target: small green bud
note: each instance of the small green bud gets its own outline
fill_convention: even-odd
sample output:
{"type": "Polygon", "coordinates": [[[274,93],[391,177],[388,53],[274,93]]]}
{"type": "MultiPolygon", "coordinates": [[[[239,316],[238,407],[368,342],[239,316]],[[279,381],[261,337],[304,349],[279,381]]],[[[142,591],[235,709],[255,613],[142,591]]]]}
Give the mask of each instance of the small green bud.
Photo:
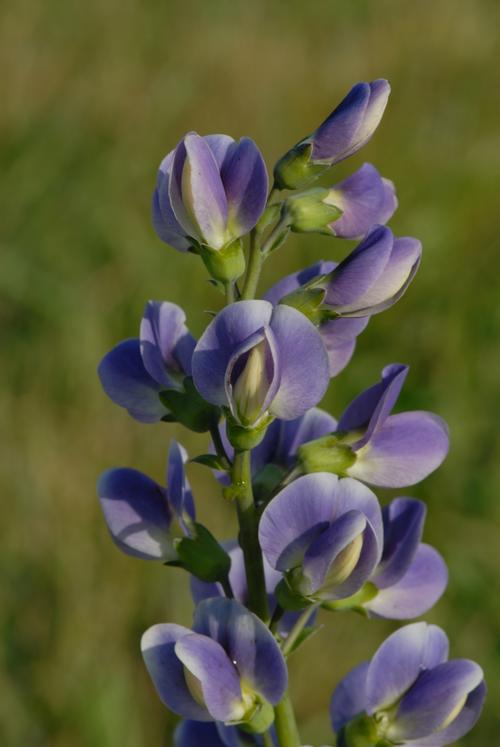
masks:
{"type": "Polygon", "coordinates": [[[302,193],[289,197],[284,204],[284,209],[289,217],[289,224],[292,231],[297,232],[317,232],[332,235],[329,225],[340,217],[342,212],[339,208],[332,204],[328,204],[326,200],[329,196],[330,190],[318,187],[302,193]]]}
{"type": "Polygon", "coordinates": [[[342,476],[346,474],[349,467],[353,465],[356,460],[356,456],[350,446],[341,442],[338,435],[331,434],[301,446],[298,451],[298,461],[304,473],[323,472],[328,472],[342,476]]]}
{"type": "Polygon", "coordinates": [[[331,166],[328,164],[322,164],[314,163],[310,160],[312,149],[312,145],[306,141],[298,144],[285,154],[277,163],[274,169],[274,179],[276,188],[281,189],[292,189],[290,190],[302,189],[314,181],[331,166]]]}
{"type": "Polygon", "coordinates": [[[216,280],[223,283],[233,282],[243,275],[246,265],[243,247],[243,243],[241,239],[237,239],[218,250],[205,246],[200,247],[200,254],[210,275],[216,280]]]}

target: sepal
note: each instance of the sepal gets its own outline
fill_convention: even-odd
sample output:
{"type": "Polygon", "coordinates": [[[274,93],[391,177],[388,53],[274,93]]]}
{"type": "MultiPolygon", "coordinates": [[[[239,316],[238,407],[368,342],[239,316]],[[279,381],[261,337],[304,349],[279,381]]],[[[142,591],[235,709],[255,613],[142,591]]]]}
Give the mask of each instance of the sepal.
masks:
{"type": "Polygon", "coordinates": [[[193,521],[190,525],[190,537],[184,537],[174,541],[178,559],[165,564],[185,569],[202,581],[213,583],[226,580],[231,566],[231,558],[205,526],[193,521]]]}
{"type": "Polygon", "coordinates": [[[291,589],[291,588],[285,579],[282,579],[275,589],[275,594],[278,602],[282,608],[288,611],[298,611],[306,608],[312,604],[310,600],[304,597],[300,594],[291,589]]]}
{"type": "Polygon", "coordinates": [[[213,249],[204,245],[200,248],[200,255],[211,277],[220,282],[224,283],[233,282],[243,275],[246,266],[242,240],[238,238],[220,249],[213,249]]]}
{"type": "Polygon", "coordinates": [[[275,187],[280,190],[287,189],[295,190],[304,188],[318,178],[322,173],[328,169],[330,164],[318,164],[311,161],[312,145],[310,142],[302,142],[295,146],[284,155],[277,163],[274,169],[274,177],[275,187]]]}
{"type": "Polygon", "coordinates": [[[186,377],[183,381],[184,391],[166,390],[159,393],[160,400],[167,407],[171,414],[168,418],[171,422],[177,421],[186,427],[196,432],[205,432],[211,429],[219,420],[219,408],[207,403],[200,395],[196,389],[191,377],[186,377]]]}
{"type": "Polygon", "coordinates": [[[348,470],[356,461],[356,455],[349,445],[341,442],[341,434],[331,434],[301,446],[298,451],[298,461],[300,466],[305,474],[317,472],[326,472],[336,474],[342,476],[346,474],[348,470]]]}
{"type": "Polygon", "coordinates": [[[329,197],[330,190],[319,187],[290,197],[284,202],[283,211],[288,217],[288,223],[292,231],[302,233],[317,232],[332,235],[330,224],[340,218],[343,211],[335,205],[326,203],[325,199],[329,197]]]}

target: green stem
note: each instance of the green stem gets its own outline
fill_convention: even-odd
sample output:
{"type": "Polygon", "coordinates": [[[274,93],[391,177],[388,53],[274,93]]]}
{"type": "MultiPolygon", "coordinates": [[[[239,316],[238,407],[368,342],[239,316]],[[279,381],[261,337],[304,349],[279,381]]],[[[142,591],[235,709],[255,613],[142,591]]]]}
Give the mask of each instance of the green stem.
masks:
{"type": "Polygon", "coordinates": [[[263,741],[264,747],[274,747],[274,742],[271,733],[268,731],[262,735],[263,737],[263,741]]]}
{"type": "Polygon", "coordinates": [[[226,293],[226,304],[229,305],[235,302],[235,286],[233,281],[228,281],[230,282],[227,282],[225,287],[226,293]]]}
{"type": "Polygon", "coordinates": [[[316,605],[308,607],[302,612],[286,639],[282,647],[282,652],[285,657],[290,653],[293,647],[306,625],[316,605]]]}
{"type": "Polygon", "coordinates": [[[296,722],[293,707],[287,691],[279,704],[274,708],[275,718],[275,726],[279,747],[300,747],[301,742],[296,722]]]}
{"type": "Polygon", "coordinates": [[[251,477],[250,458],[250,451],[235,452],[232,473],[232,482],[236,497],[237,503],[239,526],[239,539],[244,558],[248,589],[248,607],[262,619],[267,621],[269,615],[262,554],[258,539],[258,516],[253,497],[251,477]]]}
{"type": "Polygon", "coordinates": [[[253,229],[250,235],[250,246],[247,272],[244,285],[242,290],[241,299],[246,300],[253,299],[255,295],[262,267],[263,259],[259,243],[257,239],[257,234],[255,229],[253,229]]]}

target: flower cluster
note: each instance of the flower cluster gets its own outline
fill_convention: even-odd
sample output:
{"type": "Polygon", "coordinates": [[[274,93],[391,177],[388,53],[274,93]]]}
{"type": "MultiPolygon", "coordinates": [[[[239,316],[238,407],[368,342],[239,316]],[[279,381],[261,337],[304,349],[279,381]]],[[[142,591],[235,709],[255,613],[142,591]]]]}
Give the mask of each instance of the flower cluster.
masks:
{"type": "MultiPolygon", "coordinates": [[[[317,628],[318,615],[354,611],[372,619],[411,620],[425,614],[445,592],[449,573],[438,550],[422,541],[426,514],[424,502],[401,494],[382,505],[372,488],[407,489],[438,469],[448,451],[448,429],[441,417],[426,411],[394,412],[409,369],[398,362],[385,366],[379,380],[349,403],[338,420],[318,407],[333,377],[346,367],[370,318],[394,305],[409,287],[421,263],[422,247],[416,238],[395,236],[386,225],[398,206],[394,184],[369,163],[326,188],[313,183],[368,142],[381,120],[391,90],[385,79],[355,85],[341,103],[312,134],[302,139],[276,163],[271,191],[264,159],[252,139],[188,133],[160,164],[152,204],[153,225],[160,239],[180,251],[199,256],[226,302],[196,341],[187,327],[185,311],[169,301],[148,301],[137,337],[122,341],[103,357],[98,372],[106,394],[140,423],[178,422],[193,431],[211,434],[209,449],[191,460],[213,471],[225,498],[236,506],[238,536],[220,542],[196,518],[195,503],[186,472],[188,453],[177,441],[170,441],[166,480],[160,483],[131,467],[107,470],[98,481],[98,493],[107,527],[116,545],[126,554],[182,569],[189,573],[195,612],[191,629],[171,622],[153,625],[143,635],[141,653],[161,701],[182,719],[175,732],[175,747],[298,747],[302,744],[288,692],[288,658],[317,628]],[[258,300],[256,292],[263,263],[283,245],[291,231],[360,241],[340,263],[329,257],[283,278],[258,300]]],[[[480,714],[486,690],[481,668],[469,659],[448,659],[448,638],[439,627],[416,621],[400,628],[383,642],[370,661],[355,667],[335,688],[331,702],[331,720],[339,747],[445,747],[470,730],[480,714]]]]}

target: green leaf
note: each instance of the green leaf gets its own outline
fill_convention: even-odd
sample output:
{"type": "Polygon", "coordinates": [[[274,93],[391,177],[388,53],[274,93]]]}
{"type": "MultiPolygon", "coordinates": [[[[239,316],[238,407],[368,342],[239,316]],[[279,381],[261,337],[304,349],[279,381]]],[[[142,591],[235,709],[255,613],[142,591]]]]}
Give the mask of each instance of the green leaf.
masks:
{"type": "Polygon", "coordinates": [[[230,469],[230,465],[225,458],[215,454],[201,454],[191,459],[190,461],[201,465],[209,467],[210,469],[217,470],[227,471],[230,469]]]}
{"type": "Polygon", "coordinates": [[[184,537],[176,542],[177,560],[165,564],[183,568],[201,580],[210,583],[223,581],[227,578],[231,565],[231,558],[209,531],[206,527],[196,522],[192,525],[193,537],[184,537]]]}

